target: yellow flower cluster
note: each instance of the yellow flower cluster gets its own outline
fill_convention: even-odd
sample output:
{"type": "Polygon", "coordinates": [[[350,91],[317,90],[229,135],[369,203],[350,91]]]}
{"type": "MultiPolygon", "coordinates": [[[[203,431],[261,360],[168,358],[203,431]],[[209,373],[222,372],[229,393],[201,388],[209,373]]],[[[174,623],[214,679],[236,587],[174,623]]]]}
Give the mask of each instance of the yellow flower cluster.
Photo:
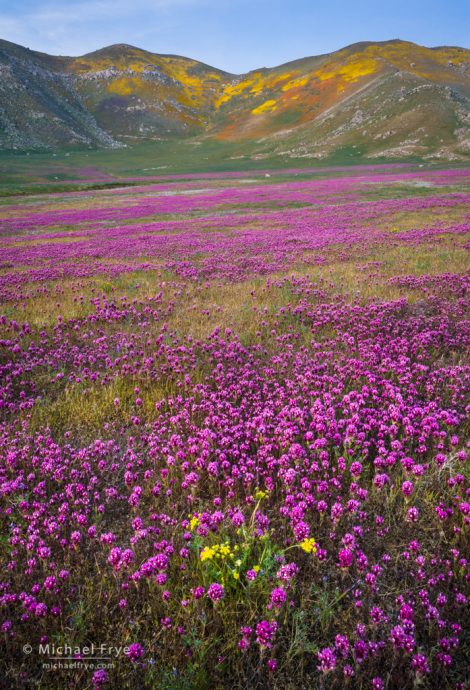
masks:
{"type": "Polygon", "coordinates": [[[201,552],[200,557],[201,561],[211,560],[215,555],[215,551],[211,548],[209,547],[205,547],[201,552]]]}
{"type": "Polygon", "coordinates": [[[221,544],[215,544],[211,547],[207,546],[201,551],[200,557],[201,561],[211,560],[214,558],[225,560],[229,558],[234,558],[235,554],[234,551],[239,550],[236,545],[232,551],[228,542],[221,544]]]}
{"type": "Polygon", "coordinates": [[[317,549],[316,541],[312,538],[308,538],[299,543],[299,547],[305,551],[307,553],[316,553],[317,549]]]}
{"type": "Polygon", "coordinates": [[[190,528],[192,532],[198,525],[199,525],[200,521],[198,517],[194,515],[191,519],[190,522],[190,528]]]}
{"type": "Polygon", "coordinates": [[[269,493],[268,491],[257,490],[254,495],[254,496],[256,500],[260,500],[264,499],[268,497],[269,493]]]}

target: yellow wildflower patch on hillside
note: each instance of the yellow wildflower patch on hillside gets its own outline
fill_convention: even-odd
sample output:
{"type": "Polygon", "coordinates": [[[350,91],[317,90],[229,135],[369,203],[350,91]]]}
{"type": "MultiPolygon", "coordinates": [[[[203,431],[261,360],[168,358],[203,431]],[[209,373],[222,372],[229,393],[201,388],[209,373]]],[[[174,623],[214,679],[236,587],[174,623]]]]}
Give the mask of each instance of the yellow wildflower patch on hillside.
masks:
{"type": "Polygon", "coordinates": [[[181,61],[168,58],[164,58],[168,63],[169,70],[168,71],[170,76],[182,84],[188,91],[197,96],[201,96],[203,89],[203,82],[200,77],[188,74],[188,68],[190,68],[197,63],[193,62],[181,61]]]}
{"type": "Polygon", "coordinates": [[[303,76],[305,77],[300,77],[293,79],[292,79],[282,86],[281,90],[285,92],[292,89],[301,87],[307,84],[309,80],[310,76],[303,76]]]}
{"type": "Polygon", "coordinates": [[[134,50],[127,50],[120,55],[83,56],[75,59],[71,66],[74,73],[79,74],[104,70],[114,67],[120,70],[130,70],[134,72],[141,73],[145,71],[149,65],[160,67],[163,60],[159,57],[136,49],[134,50]]]}
{"type": "Polygon", "coordinates": [[[464,65],[470,66],[470,57],[469,52],[459,48],[443,48],[434,50],[424,47],[403,42],[384,46],[369,46],[365,52],[371,56],[378,56],[385,59],[399,69],[406,71],[410,71],[414,74],[423,78],[438,82],[444,80],[461,81],[462,77],[461,72],[455,68],[460,68],[464,65]]]}
{"type": "Polygon", "coordinates": [[[378,62],[374,59],[360,56],[349,59],[346,63],[340,64],[329,63],[326,67],[315,72],[314,74],[321,82],[329,79],[337,78],[347,82],[352,82],[356,81],[361,77],[376,72],[378,67],[378,62]]]}
{"type": "Polygon", "coordinates": [[[256,95],[260,94],[262,91],[272,89],[281,83],[290,79],[294,73],[285,73],[270,75],[259,72],[255,72],[245,79],[239,82],[227,84],[224,88],[223,92],[215,102],[215,106],[218,108],[233,98],[244,93],[256,95]]]}
{"type": "Polygon", "coordinates": [[[124,96],[129,95],[135,92],[140,80],[133,78],[126,77],[122,77],[113,80],[109,83],[108,87],[108,91],[115,94],[124,96]]]}
{"type": "Polygon", "coordinates": [[[143,73],[144,71],[147,67],[147,63],[143,62],[144,61],[141,61],[137,62],[130,62],[127,67],[128,70],[130,70],[134,72],[143,73]]]}
{"type": "Polygon", "coordinates": [[[234,97],[239,95],[245,90],[253,86],[255,80],[261,76],[259,73],[254,73],[250,78],[243,80],[239,82],[227,84],[224,88],[223,92],[216,101],[215,105],[217,108],[230,100],[234,97]]]}
{"type": "Polygon", "coordinates": [[[250,93],[257,94],[266,89],[271,89],[278,85],[278,84],[291,78],[292,74],[290,73],[284,73],[282,74],[269,76],[265,76],[259,79],[255,82],[253,86],[250,90],[250,93]]]}
{"type": "Polygon", "coordinates": [[[251,112],[256,115],[265,113],[266,112],[271,112],[277,108],[277,104],[275,100],[268,100],[263,103],[257,107],[252,110],[251,112]]]}

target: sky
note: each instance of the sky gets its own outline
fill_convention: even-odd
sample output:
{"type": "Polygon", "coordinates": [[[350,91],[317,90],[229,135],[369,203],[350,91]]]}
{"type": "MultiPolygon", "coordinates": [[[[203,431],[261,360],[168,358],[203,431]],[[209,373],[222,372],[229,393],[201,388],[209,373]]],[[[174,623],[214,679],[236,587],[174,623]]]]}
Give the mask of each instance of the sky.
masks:
{"type": "Polygon", "coordinates": [[[329,52],[362,40],[378,41],[398,38],[429,46],[448,45],[470,47],[470,0],[269,0],[0,0],[0,37],[36,50],[57,55],[81,55],[114,43],[127,43],[153,52],[185,55],[233,73],[241,73],[264,66],[274,66],[297,58],[329,52]]]}

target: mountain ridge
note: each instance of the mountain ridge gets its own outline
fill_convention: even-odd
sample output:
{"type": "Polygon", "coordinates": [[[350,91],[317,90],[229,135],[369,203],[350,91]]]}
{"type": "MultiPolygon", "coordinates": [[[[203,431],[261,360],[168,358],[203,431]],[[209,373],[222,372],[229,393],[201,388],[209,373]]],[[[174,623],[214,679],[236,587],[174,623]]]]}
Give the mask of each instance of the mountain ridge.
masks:
{"type": "Polygon", "coordinates": [[[208,63],[175,53],[159,53],[142,48],[131,44],[121,43],[110,44],[77,56],[46,53],[0,38],[0,48],[4,45],[23,50],[36,55],[59,60],[63,59],[75,61],[81,58],[90,57],[99,53],[104,53],[116,49],[127,49],[134,50],[151,55],[161,57],[182,59],[197,62],[202,65],[234,77],[240,77],[257,71],[277,69],[289,66],[309,59],[327,57],[335,53],[352,49],[360,49],[361,47],[378,46],[385,46],[395,44],[400,44],[412,46],[432,51],[443,50],[457,50],[466,52],[470,52],[470,49],[460,46],[453,45],[423,46],[417,43],[397,38],[380,41],[358,41],[347,45],[335,51],[314,55],[310,55],[269,66],[256,67],[245,72],[232,72],[218,68],[208,63]]]}
{"type": "Polygon", "coordinates": [[[399,39],[379,42],[363,41],[323,55],[303,57],[274,67],[262,67],[237,75],[184,56],[153,53],[128,44],[114,44],[80,56],[52,56],[0,39],[0,150],[46,150],[67,147],[118,147],[143,141],[182,138],[239,142],[241,155],[325,158],[341,148],[356,148],[363,157],[429,157],[464,160],[470,155],[470,51],[462,47],[438,46],[430,48],[399,39]]]}

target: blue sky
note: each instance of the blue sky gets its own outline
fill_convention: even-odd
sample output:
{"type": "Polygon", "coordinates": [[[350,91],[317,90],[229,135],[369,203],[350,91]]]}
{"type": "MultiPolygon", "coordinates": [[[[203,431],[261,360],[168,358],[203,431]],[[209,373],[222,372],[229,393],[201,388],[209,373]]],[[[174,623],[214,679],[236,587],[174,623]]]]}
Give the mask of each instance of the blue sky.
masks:
{"type": "Polygon", "coordinates": [[[286,0],[0,0],[0,37],[43,52],[66,55],[79,55],[113,43],[128,43],[155,52],[185,55],[237,74],[261,66],[272,66],[297,58],[332,51],[361,40],[381,40],[399,38],[430,46],[451,45],[470,47],[470,0],[286,0]]]}

